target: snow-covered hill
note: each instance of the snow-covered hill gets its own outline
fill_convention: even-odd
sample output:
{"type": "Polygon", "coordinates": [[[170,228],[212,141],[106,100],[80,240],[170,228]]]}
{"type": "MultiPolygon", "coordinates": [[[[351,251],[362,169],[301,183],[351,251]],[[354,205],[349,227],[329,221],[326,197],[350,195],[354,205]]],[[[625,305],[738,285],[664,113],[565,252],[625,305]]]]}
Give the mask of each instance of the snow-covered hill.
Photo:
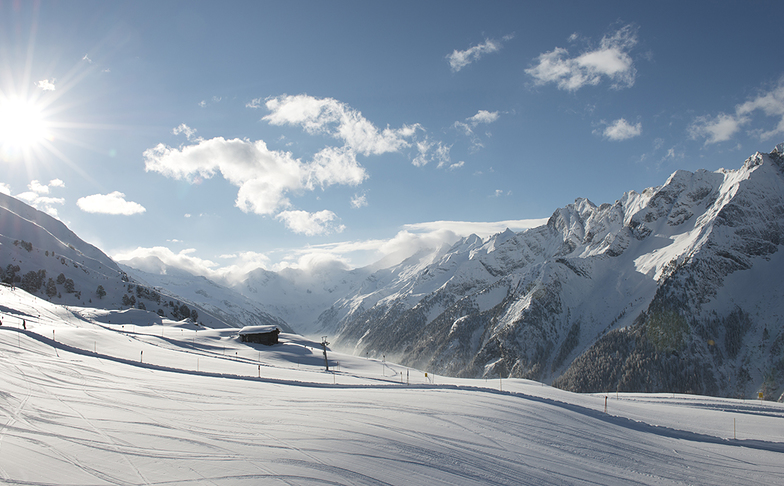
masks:
{"type": "Polygon", "coordinates": [[[547,225],[518,234],[507,231],[484,240],[470,236],[422,267],[411,264],[380,285],[371,281],[337,303],[325,314],[340,331],[337,344],[362,356],[387,356],[413,366],[455,376],[478,377],[512,376],[542,380],[578,391],[675,391],[749,397],[762,390],[766,397],[778,398],[784,385],[784,325],[781,320],[784,290],[780,280],[784,265],[779,246],[784,243],[784,146],[779,146],[770,154],[756,153],[737,170],[676,172],[661,186],[624,194],[616,203],[597,206],[584,198],[554,212],[547,225]]]}
{"type": "Polygon", "coordinates": [[[9,484],[63,485],[138,484],[438,485],[641,484],[781,484],[784,480],[784,404],[672,394],[575,394],[523,379],[496,380],[447,378],[389,363],[330,352],[331,372],[325,372],[320,346],[297,335],[281,334],[282,342],[272,347],[239,342],[236,329],[204,329],[187,322],[171,321],[137,309],[107,310],[53,304],[23,291],[0,286],[0,370],[0,483],[9,484]]]}
{"type": "Polygon", "coordinates": [[[219,314],[214,314],[164,288],[151,286],[131,278],[110,258],[97,248],[83,241],[60,221],[14,198],[0,193],[0,281],[8,285],[16,286],[56,304],[92,307],[103,309],[120,309],[137,308],[174,319],[194,318],[198,322],[210,327],[225,327],[235,321],[224,322],[219,314]]]}
{"type": "Polygon", "coordinates": [[[166,268],[166,273],[152,273],[142,271],[121,263],[121,268],[136,281],[143,283],[147,286],[162,289],[207,311],[233,327],[255,326],[262,325],[275,325],[283,331],[293,332],[286,321],[270,313],[263,304],[250,300],[234,290],[201,276],[195,276],[175,268],[166,268]]]}

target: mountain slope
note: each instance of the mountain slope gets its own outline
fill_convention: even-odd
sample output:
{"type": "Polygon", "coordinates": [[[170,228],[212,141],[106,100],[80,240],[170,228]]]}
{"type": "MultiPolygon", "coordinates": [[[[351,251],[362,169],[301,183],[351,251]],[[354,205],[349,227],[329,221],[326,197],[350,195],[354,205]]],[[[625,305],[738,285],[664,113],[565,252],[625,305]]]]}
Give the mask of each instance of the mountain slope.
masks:
{"type": "Polygon", "coordinates": [[[676,172],[661,186],[626,194],[614,204],[595,205],[584,198],[554,212],[547,225],[518,234],[503,233],[482,241],[476,237],[466,238],[423,269],[405,275],[382,290],[364,288],[335,304],[328,314],[340,316],[338,345],[363,355],[386,355],[412,366],[457,376],[514,376],[550,381],[567,388],[580,391],[615,390],[673,391],[750,395],[761,387],[769,396],[780,392],[784,377],[784,336],[779,318],[782,287],[775,278],[784,269],[778,250],[784,239],[784,164],[780,146],[770,154],[755,153],[739,170],[676,172]],[[742,280],[752,287],[739,288],[732,283],[742,280]]]}
{"type": "Polygon", "coordinates": [[[781,484],[784,480],[781,464],[784,404],[679,395],[576,394],[524,380],[484,381],[437,376],[434,383],[418,370],[365,358],[329,353],[341,366],[325,373],[319,343],[284,333],[274,347],[239,341],[236,329],[200,329],[188,323],[151,319],[139,310],[110,311],[55,305],[25,293],[0,287],[0,307],[3,313],[0,340],[2,446],[0,478],[3,484],[50,485],[147,484],[230,485],[269,484],[312,485],[497,485],[584,484],[588,485],[781,484]]]}
{"type": "Polygon", "coordinates": [[[96,247],[83,241],[60,221],[10,196],[0,193],[0,281],[7,285],[15,286],[39,297],[60,305],[83,306],[104,309],[120,309],[137,308],[178,320],[190,318],[210,327],[227,325],[221,318],[188,300],[161,288],[155,288],[132,279],[115,262],[96,247]]]}
{"type": "Polygon", "coordinates": [[[119,266],[136,280],[154,288],[162,289],[194,304],[207,311],[232,327],[267,325],[275,325],[285,332],[293,332],[286,321],[268,312],[264,306],[245,297],[239,293],[202,276],[194,276],[186,272],[171,268],[167,268],[161,261],[159,268],[165,268],[165,273],[155,273],[145,272],[126,265],[119,266]]]}

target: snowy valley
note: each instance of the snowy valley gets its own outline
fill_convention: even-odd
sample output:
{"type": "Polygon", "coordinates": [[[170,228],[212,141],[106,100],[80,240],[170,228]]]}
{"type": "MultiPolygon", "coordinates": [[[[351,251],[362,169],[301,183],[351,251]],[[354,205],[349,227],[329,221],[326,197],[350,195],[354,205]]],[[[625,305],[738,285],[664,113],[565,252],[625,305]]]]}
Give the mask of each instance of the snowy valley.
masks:
{"type": "Polygon", "coordinates": [[[18,289],[0,286],[0,366],[3,370],[0,406],[0,480],[5,484],[59,485],[64,484],[473,484],[775,484],[784,481],[781,458],[784,453],[784,403],[671,394],[575,394],[523,379],[494,380],[449,378],[378,360],[329,352],[330,372],[325,371],[320,344],[285,332],[279,344],[270,347],[239,342],[234,328],[205,329],[190,322],[158,318],[154,313],[130,309],[120,311],[53,304],[18,289]]]}

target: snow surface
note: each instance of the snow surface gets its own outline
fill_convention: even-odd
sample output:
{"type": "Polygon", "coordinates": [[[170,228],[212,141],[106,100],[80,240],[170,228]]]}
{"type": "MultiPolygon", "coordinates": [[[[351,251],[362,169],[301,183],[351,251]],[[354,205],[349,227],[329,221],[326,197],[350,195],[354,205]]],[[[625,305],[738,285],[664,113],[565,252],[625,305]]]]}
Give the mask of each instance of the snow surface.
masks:
{"type": "Polygon", "coordinates": [[[446,378],[376,360],[329,353],[332,372],[325,372],[320,345],[293,334],[281,334],[282,343],[271,347],[238,342],[236,329],[201,329],[191,323],[168,321],[142,311],[111,311],[54,305],[21,291],[0,286],[0,370],[0,481],[8,484],[362,484],[781,484],[784,480],[784,404],[680,395],[578,395],[524,380],[489,381],[446,378]]]}

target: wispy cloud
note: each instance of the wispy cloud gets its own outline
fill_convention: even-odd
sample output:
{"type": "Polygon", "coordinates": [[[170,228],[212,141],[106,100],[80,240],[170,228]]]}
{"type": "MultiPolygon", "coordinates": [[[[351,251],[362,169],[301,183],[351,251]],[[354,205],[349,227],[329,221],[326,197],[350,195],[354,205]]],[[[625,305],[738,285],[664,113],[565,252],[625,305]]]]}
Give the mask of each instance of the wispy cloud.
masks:
{"type": "Polygon", "coordinates": [[[191,140],[197,131],[196,129],[193,129],[186,125],[187,124],[182,123],[177,127],[172,130],[172,134],[177,135],[184,134],[188,140],[191,140]]]}
{"type": "Polygon", "coordinates": [[[613,141],[622,141],[639,136],[642,132],[642,128],[641,121],[635,124],[631,124],[624,118],[620,118],[607,125],[601,133],[606,139],[613,141]]]}
{"type": "Polygon", "coordinates": [[[500,50],[504,42],[511,40],[514,36],[511,34],[503,37],[500,41],[486,38],[485,42],[475,45],[463,51],[455,50],[450,54],[446,56],[448,62],[452,71],[457,72],[466,66],[478,60],[485,55],[500,50]]]}
{"type": "Polygon", "coordinates": [[[352,208],[357,209],[368,206],[368,203],[366,194],[355,194],[351,199],[350,203],[352,208]]]}
{"type": "MultiPolygon", "coordinates": [[[[630,87],[635,83],[636,71],[632,58],[629,52],[637,43],[637,29],[630,24],[602,38],[598,47],[571,58],[568,49],[557,47],[553,50],[539,55],[534,66],[526,69],[526,73],[532,77],[537,85],[555,83],[560,90],[575,91],[587,85],[597,85],[604,79],[610,80],[614,89],[630,87]]],[[[569,40],[576,40],[575,35],[569,40]]]]}
{"type": "Polygon", "coordinates": [[[547,223],[548,218],[541,218],[537,219],[509,220],[490,222],[450,221],[438,221],[421,223],[409,224],[403,226],[404,230],[420,232],[432,232],[440,230],[448,230],[460,236],[467,236],[475,234],[481,237],[487,237],[504,231],[507,229],[517,232],[541,226],[547,223]]]}
{"type": "Polygon", "coordinates": [[[0,193],[11,196],[11,192],[10,185],[6,183],[0,183],[0,193]]]}
{"type": "Polygon", "coordinates": [[[454,122],[453,127],[467,136],[471,139],[471,150],[476,151],[484,146],[475,132],[475,128],[481,124],[489,124],[498,120],[500,116],[498,111],[492,112],[485,110],[479,110],[476,114],[465,119],[465,121],[458,121],[454,122]]]}
{"type": "Polygon", "coordinates": [[[446,145],[440,141],[432,141],[426,136],[421,140],[417,140],[416,145],[417,154],[412,160],[412,164],[418,167],[422,167],[433,161],[438,161],[437,167],[440,168],[449,163],[451,159],[450,151],[452,146],[446,145]]]}
{"type": "Polygon", "coordinates": [[[143,213],[147,210],[142,205],[135,202],[125,200],[125,194],[118,191],[113,192],[105,195],[101,194],[96,194],[77,199],[77,206],[85,212],[94,213],[116,215],[131,215],[143,213]]]}
{"type": "Polygon", "coordinates": [[[780,78],[777,86],[768,91],[761,92],[754,98],[741,104],[736,105],[734,114],[720,113],[714,116],[698,116],[689,127],[690,136],[694,139],[705,139],[705,145],[721,142],[728,141],[746,125],[750,124],[753,120],[752,115],[758,110],[763,112],[766,116],[777,118],[775,127],[768,129],[753,129],[750,133],[762,140],[767,140],[776,136],[784,136],[784,78],[780,78]]]}

